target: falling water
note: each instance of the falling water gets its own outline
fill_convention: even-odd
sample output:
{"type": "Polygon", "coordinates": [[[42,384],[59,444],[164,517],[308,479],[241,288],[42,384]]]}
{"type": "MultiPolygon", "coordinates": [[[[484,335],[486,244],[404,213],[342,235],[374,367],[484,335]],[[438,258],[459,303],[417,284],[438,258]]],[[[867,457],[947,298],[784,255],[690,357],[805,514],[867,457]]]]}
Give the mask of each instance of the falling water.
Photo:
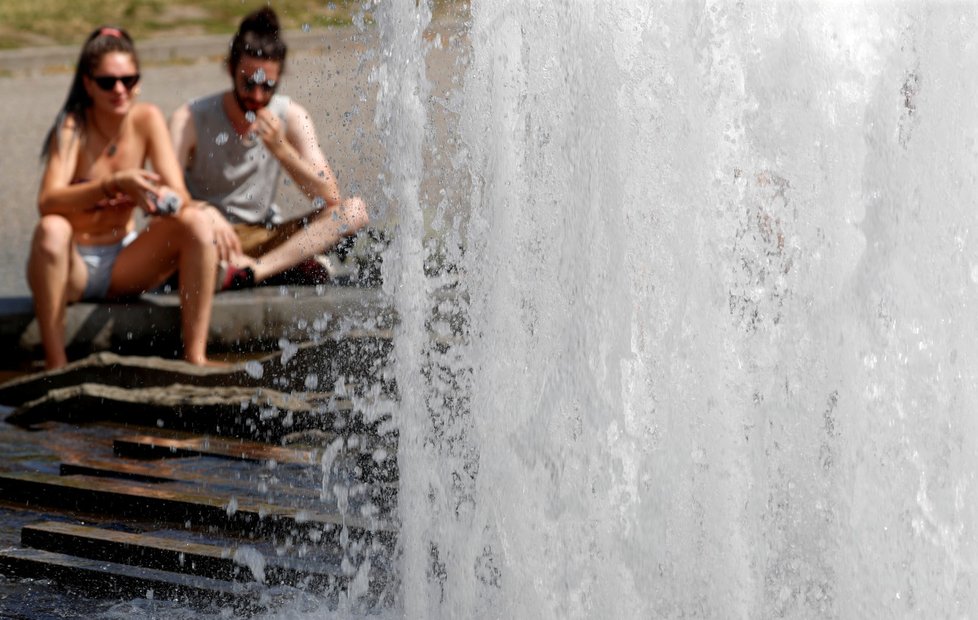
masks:
{"type": "Polygon", "coordinates": [[[423,62],[430,45],[421,35],[430,17],[425,3],[393,3],[379,15],[383,54],[379,122],[391,150],[386,190],[399,224],[384,273],[401,315],[394,372],[399,386],[401,602],[406,617],[623,618],[758,618],[965,617],[978,613],[976,529],[978,420],[978,235],[971,234],[978,192],[978,9],[969,4],[941,4],[473,0],[457,90],[447,98],[430,97],[423,62]],[[457,142],[431,145],[433,109],[451,110],[457,142]],[[426,201],[418,188],[427,178],[464,191],[459,200],[426,201]]]}

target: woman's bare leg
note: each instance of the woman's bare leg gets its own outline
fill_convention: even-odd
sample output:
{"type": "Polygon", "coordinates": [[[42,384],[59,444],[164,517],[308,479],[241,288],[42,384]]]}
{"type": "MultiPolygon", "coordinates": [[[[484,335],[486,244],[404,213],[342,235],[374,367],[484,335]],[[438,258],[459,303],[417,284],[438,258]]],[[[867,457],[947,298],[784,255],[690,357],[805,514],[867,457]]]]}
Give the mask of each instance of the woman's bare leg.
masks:
{"type": "Polygon", "coordinates": [[[195,364],[208,364],[206,353],[207,339],[213,303],[218,255],[210,222],[201,212],[188,210],[181,218],[188,227],[184,237],[185,242],[180,254],[180,291],[182,311],[182,323],[185,360],[195,364]]]}
{"type": "Polygon", "coordinates": [[[133,243],[121,252],[113,270],[109,294],[113,296],[141,293],[160,285],[179,268],[180,275],[181,323],[185,360],[195,364],[207,364],[206,349],[208,332],[213,302],[217,264],[217,252],[210,223],[197,209],[186,209],[177,217],[156,217],[133,243]]]}
{"type": "Polygon", "coordinates": [[[65,218],[55,215],[48,215],[42,217],[35,229],[27,269],[27,279],[33,294],[33,302],[45,356],[45,366],[49,369],[60,368],[67,364],[64,329],[67,304],[80,298],[87,280],[87,271],[73,244],[73,233],[71,225],[65,218]]]}

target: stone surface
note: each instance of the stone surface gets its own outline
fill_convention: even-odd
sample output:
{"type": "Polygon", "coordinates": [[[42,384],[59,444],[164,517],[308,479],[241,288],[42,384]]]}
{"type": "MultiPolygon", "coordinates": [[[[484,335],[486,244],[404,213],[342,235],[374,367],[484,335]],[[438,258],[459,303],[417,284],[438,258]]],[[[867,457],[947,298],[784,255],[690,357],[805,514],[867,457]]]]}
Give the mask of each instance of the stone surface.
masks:
{"type": "MultiPolygon", "coordinates": [[[[389,300],[380,289],[337,286],[266,288],[222,293],[216,297],[208,337],[208,349],[213,353],[244,353],[281,349],[283,344],[318,340],[348,332],[353,324],[390,328],[394,321],[394,313],[389,300]]],[[[177,295],[145,295],[130,303],[79,303],[69,307],[66,322],[67,348],[72,358],[83,357],[93,352],[107,350],[179,359],[182,348],[180,337],[180,313],[177,295]]],[[[42,357],[40,337],[29,297],[0,298],[0,346],[9,353],[0,363],[9,368],[42,357]]]]}

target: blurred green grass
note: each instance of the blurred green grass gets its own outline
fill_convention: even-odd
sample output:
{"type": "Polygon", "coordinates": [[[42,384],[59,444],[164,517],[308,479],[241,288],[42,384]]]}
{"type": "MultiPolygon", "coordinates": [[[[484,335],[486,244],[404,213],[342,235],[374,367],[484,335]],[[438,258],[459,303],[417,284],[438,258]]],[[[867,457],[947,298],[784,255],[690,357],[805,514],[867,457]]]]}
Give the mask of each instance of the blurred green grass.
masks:
{"type": "MultiPolygon", "coordinates": [[[[166,36],[205,34],[232,34],[242,16],[266,4],[274,7],[286,30],[305,27],[318,28],[337,25],[350,25],[357,14],[369,16],[366,0],[79,0],[0,0],[0,50],[31,46],[79,44],[98,25],[109,24],[123,27],[137,40],[166,36]]],[[[435,0],[435,11],[462,4],[461,0],[435,0]]]]}

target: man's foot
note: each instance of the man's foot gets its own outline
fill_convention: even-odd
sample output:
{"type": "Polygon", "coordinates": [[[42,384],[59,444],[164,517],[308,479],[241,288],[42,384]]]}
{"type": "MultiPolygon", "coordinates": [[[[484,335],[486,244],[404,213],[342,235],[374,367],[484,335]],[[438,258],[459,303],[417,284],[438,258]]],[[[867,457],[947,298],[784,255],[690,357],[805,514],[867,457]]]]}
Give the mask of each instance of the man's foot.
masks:
{"type": "Polygon", "coordinates": [[[238,290],[255,287],[255,274],[251,267],[247,267],[239,268],[232,265],[228,265],[222,270],[223,274],[219,271],[219,290],[238,290]]]}
{"type": "Polygon", "coordinates": [[[332,279],[334,269],[328,256],[319,254],[309,258],[301,263],[262,282],[262,286],[297,286],[325,284],[332,279]]]}

